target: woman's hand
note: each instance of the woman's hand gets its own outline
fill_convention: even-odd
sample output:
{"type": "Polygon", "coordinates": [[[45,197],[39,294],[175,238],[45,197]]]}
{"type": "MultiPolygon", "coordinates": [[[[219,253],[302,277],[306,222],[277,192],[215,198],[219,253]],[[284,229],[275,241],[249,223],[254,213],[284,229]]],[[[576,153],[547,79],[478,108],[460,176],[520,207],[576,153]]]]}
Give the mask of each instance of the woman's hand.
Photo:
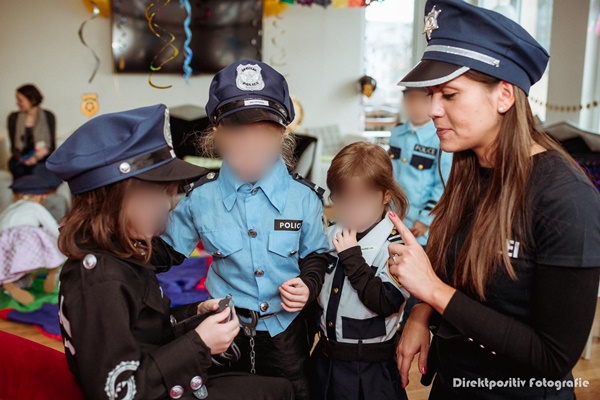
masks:
{"type": "Polygon", "coordinates": [[[394,213],[390,211],[389,216],[405,244],[392,243],[387,247],[390,255],[389,265],[390,273],[395,276],[411,295],[420,299],[424,302],[430,305],[437,311],[442,314],[456,290],[442,282],[435,273],[423,248],[418,242],[412,233],[394,213]]]}
{"type": "Polygon", "coordinates": [[[219,307],[219,302],[223,299],[209,299],[198,304],[197,309],[197,314],[204,314],[209,312],[216,311],[219,307]]]}
{"type": "Polygon", "coordinates": [[[298,312],[302,310],[308,300],[310,293],[309,289],[301,278],[293,278],[283,283],[279,288],[280,295],[282,300],[281,305],[284,310],[288,312],[298,312]]]}
{"type": "Polygon", "coordinates": [[[234,311],[229,306],[226,309],[219,313],[206,318],[195,330],[202,340],[209,348],[213,356],[224,352],[228,349],[240,330],[238,318],[234,311]],[[231,312],[233,312],[233,317],[231,321],[225,322],[228,318],[231,312]]]}
{"type": "Polygon", "coordinates": [[[421,374],[425,374],[427,370],[427,360],[430,344],[429,320],[431,316],[432,310],[429,305],[421,303],[414,306],[404,328],[396,350],[397,364],[401,379],[403,388],[409,384],[409,373],[412,362],[417,353],[419,354],[418,363],[419,370],[421,374]]]}
{"type": "Polygon", "coordinates": [[[342,232],[337,233],[333,239],[333,243],[336,250],[338,254],[345,250],[353,247],[358,246],[358,241],[357,243],[356,236],[357,232],[355,230],[351,230],[343,227],[342,232]]]}

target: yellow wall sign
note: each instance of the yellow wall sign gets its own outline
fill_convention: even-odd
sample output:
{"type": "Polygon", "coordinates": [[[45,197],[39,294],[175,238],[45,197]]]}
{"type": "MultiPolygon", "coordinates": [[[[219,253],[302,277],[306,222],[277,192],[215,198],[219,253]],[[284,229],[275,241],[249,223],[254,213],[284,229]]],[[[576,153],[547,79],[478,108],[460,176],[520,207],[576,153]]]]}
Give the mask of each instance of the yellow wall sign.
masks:
{"type": "Polygon", "coordinates": [[[82,94],[81,112],[87,117],[91,117],[97,113],[99,109],[98,99],[98,95],[93,93],[82,94]]]}

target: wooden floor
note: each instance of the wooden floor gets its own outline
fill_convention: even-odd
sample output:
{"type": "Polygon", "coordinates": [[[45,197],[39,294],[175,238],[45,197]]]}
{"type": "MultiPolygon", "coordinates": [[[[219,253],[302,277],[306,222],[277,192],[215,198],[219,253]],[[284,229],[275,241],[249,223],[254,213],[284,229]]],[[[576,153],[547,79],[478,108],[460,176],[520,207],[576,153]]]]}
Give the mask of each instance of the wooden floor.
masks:
{"type": "MultiPolygon", "coordinates": [[[[589,381],[589,387],[576,389],[577,400],[595,400],[600,399],[600,337],[598,337],[600,326],[600,307],[597,307],[596,314],[596,321],[593,328],[594,336],[592,348],[592,355],[590,360],[580,359],[573,372],[574,377],[589,381]]],[[[0,319],[0,330],[12,333],[19,336],[27,338],[58,350],[63,351],[62,343],[44,336],[36,329],[30,325],[18,323],[10,322],[0,319]]],[[[424,400],[428,398],[429,388],[421,385],[419,381],[420,377],[418,373],[416,361],[411,370],[410,383],[407,389],[409,400],[424,400]]]]}

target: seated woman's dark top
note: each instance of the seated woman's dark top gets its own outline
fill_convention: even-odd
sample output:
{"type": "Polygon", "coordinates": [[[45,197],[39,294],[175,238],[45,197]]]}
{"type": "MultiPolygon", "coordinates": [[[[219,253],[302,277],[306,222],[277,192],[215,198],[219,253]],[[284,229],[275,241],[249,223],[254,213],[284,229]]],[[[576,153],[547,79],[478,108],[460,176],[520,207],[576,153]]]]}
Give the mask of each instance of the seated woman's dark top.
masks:
{"type": "MultiPolygon", "coordinates": [[[[483,303],[472,294],[458,291],[447,306],[443,316],[435,315],[431,322],[438,327],[433,350],[438,360],[438,373],[429,399],[467,399],[474,398],[497,399],[573,399],[573,379],[571,371],[581,354],[593,321],[597,296],[600,261],[600,195],[584,174],[555,150],[534,155],[533,168],[527,191],[530,237],[515,237],[507,245],[518,280],[512,280],[505,271],[494,276],[483,303]],[[509,386],[490,389],[485,379],[509,386]],[[561,387],[557,390],[556,381],[561,381],[561,387]]],[[[472,220],[472,215],[463,224],[448,253],[450,283],[456,259],[467,237],[472,220]]],[[[486,187],[494,170],[480,168],[481,184],[486,187]]]]}

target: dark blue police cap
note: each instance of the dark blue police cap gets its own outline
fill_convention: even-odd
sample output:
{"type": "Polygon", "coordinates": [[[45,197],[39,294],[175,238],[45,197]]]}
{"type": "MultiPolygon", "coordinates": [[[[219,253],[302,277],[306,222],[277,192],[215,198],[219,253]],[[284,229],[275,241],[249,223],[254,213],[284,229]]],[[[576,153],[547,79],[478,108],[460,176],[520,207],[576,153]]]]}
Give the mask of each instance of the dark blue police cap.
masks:
{"type": "Polygon", "coordinates": [[[42,178],[36,175],[26,175],[15,180],[10,187],[15,194],[46,194],[50,191],[50,187],[48,183],[42,178]]]}
{"type": "Polygon", "coordinates": [[[82,125],[49,157],[46,163],[47,168],[67,182],[73,194],[78,194],[133,177],[144,180],[162,182],[194,179],[208,173],[206,169],[197,167],[176,158],[172,145],[168,108],[164,105],[160,104],[126,111],[98,116],[82,125]]]}
{"type": "Polygon", "coordinates": [[[220,123],[236,125],[262,121],[272,121],[285,127],[291,123],[295,115],[286,80],[281,74],[265,63],[249,59],[245,59],[233,63],[220,71],[215,75],[210,85],[209,98],[206,108],[206,112],[212,124],[216,125],[220,123]]]}
{"type": "Polygon", "coordinates": [[[420,62],[398,84],[408,87],[426,87],[439,85],[449,81],[472,69],[513,84],[528,93],[531,86],[541,78],[548,64],[549,54],[523,27],[506,17],[496,12],[471,5],[461,0],[428,0],[425,9],[425,26],[424,33],[427,37],[428,44],[420,62]]]}

